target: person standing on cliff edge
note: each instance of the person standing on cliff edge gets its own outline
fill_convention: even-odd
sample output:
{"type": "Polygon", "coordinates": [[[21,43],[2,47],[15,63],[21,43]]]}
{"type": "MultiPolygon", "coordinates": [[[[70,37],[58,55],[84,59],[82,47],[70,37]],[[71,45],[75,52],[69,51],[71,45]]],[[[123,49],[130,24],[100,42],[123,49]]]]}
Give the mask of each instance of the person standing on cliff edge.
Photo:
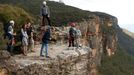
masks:
{"type": "Polygon", "coordinates": [[[40,56],[42,57],[46,56],[46,58],[50,58],[48,55],[48,49],[49,41],[51,40],[51,36],[49,35],[51,35],[51,31],[50,26],[46,26],[48,27],[45,27],[45,31],[42,39],[42,44],[40,52],[40,56]],[[45,50],[44,51],[44,49],[45,49],[45,50]]]}
{"type": "Polygon", "coordinates": [[[75,42],[76,34],[76,27],[75,29],[76,24],[73,22],[68,25],[72,26],[69,28],[69,46],[67,47],[75,47],[74,40],[75,42]]]}
{"type": "Polygon", "coordinates": [[[42,20],[42,24],[40,25],[45,26],[45,22],[46,24],[45,19],[47,19],[48,25],[51,26],[50,17],[50,12],[49,7],[45,4],[47,4],[46,1],[43,1],[41,10],[42,20]]]}

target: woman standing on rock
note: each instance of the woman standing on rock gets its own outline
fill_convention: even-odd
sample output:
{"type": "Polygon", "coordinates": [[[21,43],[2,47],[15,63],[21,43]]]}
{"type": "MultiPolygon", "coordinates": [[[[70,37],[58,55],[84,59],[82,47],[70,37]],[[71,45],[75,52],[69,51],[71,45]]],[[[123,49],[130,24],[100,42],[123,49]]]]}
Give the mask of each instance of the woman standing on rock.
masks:
{"type": "Polygon", "coordinates": [[[27,25],[26,24],[22,26],[21,30],[22,38],[21,43],[22,41],[22,50],[24,55],[27,55],[27,51],[28,41],[28,37],[26,29],[27,25]]]}

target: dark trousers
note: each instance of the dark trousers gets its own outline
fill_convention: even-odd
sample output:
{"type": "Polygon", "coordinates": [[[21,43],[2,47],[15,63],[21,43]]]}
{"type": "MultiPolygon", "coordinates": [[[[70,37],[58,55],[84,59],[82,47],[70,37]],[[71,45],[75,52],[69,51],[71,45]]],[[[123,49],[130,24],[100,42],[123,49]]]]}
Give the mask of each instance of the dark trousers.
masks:
{"type": "Polygon", "coordinates": [[[42,25],[45,26],[45,18],[46,18],[49,25],[51,26],[50,17],[49,19],[48,15],[43,15],[42,21],[42,25]]]}
{"type": "Polygon", "coordinates": [[[13,43],[13,38],[14,38],[12,34],[8,33],[7,32],[8,40],[7,47],[7,51],[9,51],[12,55],[13,53],[13,46],[12,41],[13,43]]]}
{"type": "Polygon", "coordinates": [[[70,46],[74,47],[74,37],[70,37],[69,40],[69,47],[72,47],[70,46]]]}
{"type": "Polygon", "coordinates": [[[7,44],[7,51],[11,53],[12,55],[13,53],[13,45],[9,44],[7,44]]]}

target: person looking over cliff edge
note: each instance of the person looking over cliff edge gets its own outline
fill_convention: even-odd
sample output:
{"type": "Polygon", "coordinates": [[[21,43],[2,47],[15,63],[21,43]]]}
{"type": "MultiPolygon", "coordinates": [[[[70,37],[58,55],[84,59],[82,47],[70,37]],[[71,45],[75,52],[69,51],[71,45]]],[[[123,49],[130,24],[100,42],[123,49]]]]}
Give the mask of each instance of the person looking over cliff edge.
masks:
{"type": "Polygon", "coordinates": [[[69,24],[71,26],[69,30],[69,46],[67,47],[74,47],[76,45],[74,43],[76,35],[76,27],[75,29],[76,24],[73,22],[69,24]]]}
{"type": "Polygon", "coordinates": [[[45,4],[47,4],[46,1],[43,1],[42,8],[41,9],[42,21],[42,26],[45,26],[45,22],[46,24],[45,19],[47,19],[49,27],[50,25],[51,27],[50,16],[50,12],[49,7],[45,4]]]}

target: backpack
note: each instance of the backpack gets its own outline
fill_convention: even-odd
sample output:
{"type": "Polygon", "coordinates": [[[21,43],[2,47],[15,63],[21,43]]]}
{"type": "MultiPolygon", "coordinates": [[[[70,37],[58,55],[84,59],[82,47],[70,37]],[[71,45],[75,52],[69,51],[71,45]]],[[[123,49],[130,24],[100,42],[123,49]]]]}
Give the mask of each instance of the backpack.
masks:
{"type": "Polygon", "coordinates": [[[5,24],[4,27],[4,38],[5,40],[8,35],[8,30],[9,24],[5,24]]]}
{"type": "Polygon", "coordinates": [[[78,28],[76,31],[76,35],[77,37],[81,36],[81,32],[78,28]]]}
{"type": "Polygon", "coordinates": [[[71,37],[75,37],[76,35],[76,30],[75,29],[71,27],[69,31],[69,33],[71,37]]]}

